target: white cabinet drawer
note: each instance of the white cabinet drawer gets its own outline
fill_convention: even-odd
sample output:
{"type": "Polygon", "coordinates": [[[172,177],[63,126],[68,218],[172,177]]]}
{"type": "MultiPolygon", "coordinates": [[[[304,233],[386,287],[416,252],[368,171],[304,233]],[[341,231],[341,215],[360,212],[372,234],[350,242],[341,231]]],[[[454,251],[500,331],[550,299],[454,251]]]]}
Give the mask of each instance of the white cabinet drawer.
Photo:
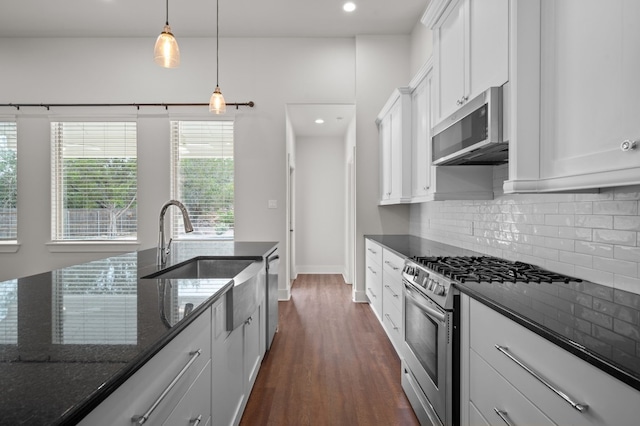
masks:
{"type": "Polygon", "coordinates": [[[470,300],[470,346],[476,352],[556,423],[564,425],[636,425],[640,416],[640,392],[634,389],[599,369],[477,301],[470,300]],[[587,409],[582,412],[578,411],[546,385],[496,348],[497,344],[552,386],[565,394],[576,403],[587,405],[587,409]]]}
{"type": "Polygon", "coordinates": [[[383,251],[381,246],[375,242],[369,239],[365,239],[365,251],[368,264],[369,259],[379,265],[382,265],[382,261],[383,251]]]}
{"type": "Polygon", "coordinates": [[[382,257],[384,270],[392,275],[396,275],[401,278],[402,268],[404,264],[404,259],[391,251],[383,247],[383,253],[382,257]]]}
{"type": "MultiPolygon", "coordinates": [[[[384,307],[383,324],[388,335],[398,353],[402,358],[401,351],[403,340],[402,317],[401,311],[393,305],[389,308],[384,307]]],[[[386,293],[385,295],[385,301],[386,299],[386,293]]]]}
{"type": "Polygon", "coordinates": [[[385,271],[383,274],[382,288],[383,294],[383,302],[386,311],[386,307],[393,305],[396,309],[401,310],[402,308],[402,286],[401,277],[399,284],[397,277],[391,275],[385,271]]]}
{"type": "Polygon", "coordinates": [[[555,424],[548,418],[526,398],[472,350],[470,354],[470,366],[472,373],[470,377],[470,400],[482,416],[491,424],[502,424],[508,422],[512,425],[535,425],[539,426],[555,424]]]}
{"type": "Polygon", "coordinates": [[[184,396],[180,401],[164,423],[165,426],[193,426],[199,420],[198,424],[203,426],[209,421],[211,404],[211,363],[210,359],[206,366],[184,396]]]}
{"type": "Polygon", "coordinates": [[[112,426],[118,425],[131,426],[133,417],[145,414],[163,392],[180,374],[182,369],[193,359],[193,361],[157,407],[150,413],[148,424],[162,424],[167,418],[207,364],[211,358],[211,308],[203,313],[145,364],[131,377],[80,422],[80,425],[95,426],[105,425],[112,426]],[[199,349],[200,355],[194,355],[199,349]]]}

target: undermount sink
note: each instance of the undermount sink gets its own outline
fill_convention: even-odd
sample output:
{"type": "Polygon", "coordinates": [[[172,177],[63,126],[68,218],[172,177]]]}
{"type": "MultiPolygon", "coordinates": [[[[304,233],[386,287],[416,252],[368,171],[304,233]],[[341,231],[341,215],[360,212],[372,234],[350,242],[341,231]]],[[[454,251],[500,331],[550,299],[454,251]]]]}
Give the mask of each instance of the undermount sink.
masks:
{"type": "Polygon", "coordinates": [[[199,279],[234,278],[241,272],[254,262],[254,260],[236,259],[208,259],[194,259],[182,264],[148,275],[142,278],[171,279],[199,279]]]}

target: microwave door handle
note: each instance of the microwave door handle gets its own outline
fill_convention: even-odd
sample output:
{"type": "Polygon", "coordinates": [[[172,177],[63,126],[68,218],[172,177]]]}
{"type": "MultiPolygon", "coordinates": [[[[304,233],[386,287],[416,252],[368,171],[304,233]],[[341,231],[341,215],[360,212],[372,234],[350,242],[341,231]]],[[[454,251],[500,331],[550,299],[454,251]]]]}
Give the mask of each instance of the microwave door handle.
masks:
{"type": "Polygon", "coordinates": [[[408,286],[405,283],[405,289],[408,295],[420,308],[424,310],[426,314],[435,319],[439,322],[444,324],[446,321],[446,316],[442,313],[429,306],[423,302],[417,297],[414,295],[414,291],[408,286]]]}

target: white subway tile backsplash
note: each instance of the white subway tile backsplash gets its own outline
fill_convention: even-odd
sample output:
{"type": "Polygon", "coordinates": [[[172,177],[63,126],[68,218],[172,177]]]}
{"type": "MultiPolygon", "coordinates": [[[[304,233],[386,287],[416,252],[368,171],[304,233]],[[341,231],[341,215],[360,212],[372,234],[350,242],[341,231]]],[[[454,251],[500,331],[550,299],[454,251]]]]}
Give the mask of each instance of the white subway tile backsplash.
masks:
{"type": "Polygon", "coordinates": [[[598,229],[593,230],[593,241],[620,245],[633,246],[637,245],[637,233],[632,231],[606,230],[598,229]]]}
{"type": "MultiPolygon", "coordinates": [[[[411,234],[462,247],[485,254],[531,263],[559,272],[612,287],[640,293],[640,185],[626,187],[602,189],[600,193],[524,194],[504,194],[496,190],[494,200],[443,201],[411,205],[411,234]]],[[[494,168],[494,180],[497,187],[501,187],[501,182],[508,174],[506,165],[494,168]]]]}
{"type": "Polygon", "coordinates": [[[593,268],[596,269],[621,275],[632,277],[637,277],[638,273],[637,262],[632,262],[610,258],[594,257],[593,260],[593,268]]]}
{"type": "Polygon", "coordinates": [[[593,202],[593,213],[597,214],[608,215],[606,214],[615,215],[638,215],[638,202],[633,200],[629,201],[611,201],[593,202]]]}
{"type": "Polygon", "coordinates": [[[609,215],[575,215],[575,226],[579,227],[590,228],[613,229],[613,216],[609,215]]]}
{"type": "Polygon", "coordinates": [[[593,242],[576,241],[575,246],[575,252],[580,253],[587,254],[595,256],[612,258],[614,256],[613,252],[614,246],[610,244],[605,244],[593,242]]]}
{"type": "Polygon", "coordinates": [[[619,230],[623,230],[640,231],[640,216],[636,215],[637,216],[614,216],[614,229],[619,230]]]}

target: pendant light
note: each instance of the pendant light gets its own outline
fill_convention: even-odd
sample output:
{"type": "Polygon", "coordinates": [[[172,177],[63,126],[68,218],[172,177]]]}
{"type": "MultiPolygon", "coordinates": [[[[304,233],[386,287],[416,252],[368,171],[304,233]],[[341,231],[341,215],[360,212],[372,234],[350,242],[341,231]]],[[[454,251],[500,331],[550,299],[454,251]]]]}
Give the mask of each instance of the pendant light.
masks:
{"type": "Polygon", "coordinates": [[[210,99],[209,106],[209,111],[218,114],[223,114],[226,110],[226,106],[224,98],[222,94],[218,83],[219,69],[219,0],[216,0],[216,87],[210,99]]]}
{"type": "Polygon", "coordinates": [[[180,62],[180,54],[177,42],[171,31],[168,20],[168,0],[166,0],[166,22],[163,30],[156,40],[154,51],[154,60],[159,65],[166,68],[175,68],[179,66],[180,62]]]}

